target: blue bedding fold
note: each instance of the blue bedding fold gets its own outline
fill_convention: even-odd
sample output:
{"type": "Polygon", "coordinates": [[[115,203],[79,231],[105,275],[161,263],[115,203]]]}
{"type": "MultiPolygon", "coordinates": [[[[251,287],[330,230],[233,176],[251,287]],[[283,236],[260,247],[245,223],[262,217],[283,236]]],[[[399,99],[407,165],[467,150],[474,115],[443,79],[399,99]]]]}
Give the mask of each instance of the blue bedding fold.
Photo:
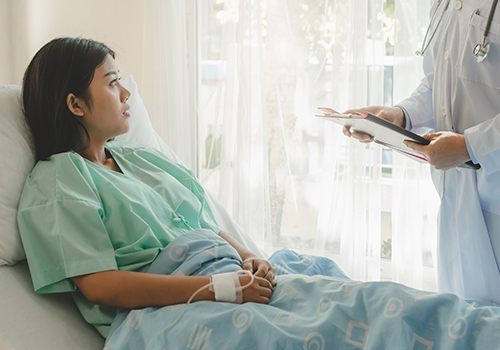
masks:
{"type": "MultiPolygon", "coordinates": [[[[375,282],[363,283],[350,280],[332,259],[300,254],[284,249],[273,254],[269,260],[277,272],[277,284],[269,305],[251,303],[237,304],[202,301],[190,304],[178,322],[166,330],[182,313],[184,305],[121,311],[115,319],[104,349],[277,349],[409,349],[413,350],[450,349],[500,349],[500,308],[491,303],[461,299],[452,294],[424,292],[391,282],[375,282]]],[[[237,252],[220,237],[205,230],[196,230],[178,237],[167,246],[150,267],[148,273],[187,275],[210,275],[214,273],[240,270],[241,262],[237,252]]]]}

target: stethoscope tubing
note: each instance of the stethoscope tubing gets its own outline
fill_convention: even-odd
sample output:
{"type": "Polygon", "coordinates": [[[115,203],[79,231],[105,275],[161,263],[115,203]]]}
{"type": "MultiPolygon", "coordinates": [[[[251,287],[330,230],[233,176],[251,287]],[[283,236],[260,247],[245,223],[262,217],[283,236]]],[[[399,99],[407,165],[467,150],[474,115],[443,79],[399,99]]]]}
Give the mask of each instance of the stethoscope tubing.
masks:
{"type": "MultiPolygon", "coordinates": [[[[476,58],[477,58],[478,62],[482,62],[487,56],[489,51],[489,44],[487,41],[487,37],[490,31],[491,26],[498,2],[498,0],[494,0],[491,7],[488,17],[486,26],[483,35],[483,41],[474,48],[473,53],[476,58]],[[479,50],[475,49],[479,46],[479,50]]],[[[429,40],[427,40],[429,34],[431,29],[434,18],[438,10],[441,5],[443,0],[439,0],[439,1],[433,14],[425,35],[421,50],[416,52],[417,55],[423,56],[427,50],[439,27],[441,23],[445,13],[447,11],[450,0],[446,0],[445,6],[436,26],[435,30],[433,31],[429,40]]],[[[477,13],[477,9],[475,12],[477,13]]]]}
{"type": "Polygon", "coordinates": [[[444,6],[445,6],[436,26],[436,29],[433,31],[429,40],[427,40],[427,38],[430,32],[434,18],[440,6],[441,6],[442,0],[439,0],[439,1],[435,9],[428,27],[425,34],[421,50],[416,52],[417,55],[424,56],[424,55],[433,39],[441,23],[445,13],[446,13],[450,0],[447,0],[444,6]]]}
{"type": "Polygon", "coordinates": [[[493,17],[495,12],[498,1],[499,0],[494,0],[491,7],[488,17],[487,24],[485,28],[484,34],[483,35],[485,39],[489,33],[491,25],[493,21],[493,17]]]}

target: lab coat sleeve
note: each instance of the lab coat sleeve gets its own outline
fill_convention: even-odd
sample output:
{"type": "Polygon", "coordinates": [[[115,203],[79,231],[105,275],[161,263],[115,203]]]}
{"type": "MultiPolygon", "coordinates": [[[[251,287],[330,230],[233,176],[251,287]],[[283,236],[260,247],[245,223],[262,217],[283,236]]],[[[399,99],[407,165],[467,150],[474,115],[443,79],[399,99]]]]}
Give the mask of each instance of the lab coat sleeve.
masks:
{"type": "Polygon", "coordinates": [[[465,135],[467,147],[472,160],[480,164],[482,168],[487,174],[491,174],[500,170],[500,113],[493,118],[465,130],[465,135]]]}
{"type": "Polygon", "coordinates": [[[423,69],[425,75],[420,84],[412,94],[410,97],[402,101],[396,105],[402,108],[405,113],[406,121],[406,128],[414,132],[419,133],[429,132],[434,130],[434,122],[432,96],[434,76],[432,57],[429,55],[424,57],[423,69]]]}

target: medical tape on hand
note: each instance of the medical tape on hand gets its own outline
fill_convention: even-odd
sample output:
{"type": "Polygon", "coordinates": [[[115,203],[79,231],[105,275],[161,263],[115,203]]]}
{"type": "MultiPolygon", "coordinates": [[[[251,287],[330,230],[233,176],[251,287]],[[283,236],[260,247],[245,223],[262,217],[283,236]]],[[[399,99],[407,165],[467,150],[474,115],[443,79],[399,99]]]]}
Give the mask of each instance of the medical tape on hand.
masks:
{"type": "Polygon", "coordinates": [[[211,282],[209,290],[215,293],[215,300],[221,302],[242,303],[242,289],[239,280],[238,276],[238,272],[231,272],[225,273],[215,274],[211,276],[211,282]]]}

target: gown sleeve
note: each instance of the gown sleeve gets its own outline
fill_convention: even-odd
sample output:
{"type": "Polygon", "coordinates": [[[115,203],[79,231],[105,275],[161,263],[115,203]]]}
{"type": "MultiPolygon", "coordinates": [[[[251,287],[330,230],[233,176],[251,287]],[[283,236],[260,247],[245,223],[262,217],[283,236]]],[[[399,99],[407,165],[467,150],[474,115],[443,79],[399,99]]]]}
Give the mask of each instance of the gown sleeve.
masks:
{"type": "Polygon", "coordinates": [[[24,248],[26,253],[35,291],[42,293],[71,292],[77,289],[71,277],[97,272],[117,269],[117,265],[114,255],[114,250],[102,219],[103,212],[97,201],[93,202],[84,199],[59,197],[41,204],[36,190],[25,189],[18,213],[18,223],[24,248]]]}

